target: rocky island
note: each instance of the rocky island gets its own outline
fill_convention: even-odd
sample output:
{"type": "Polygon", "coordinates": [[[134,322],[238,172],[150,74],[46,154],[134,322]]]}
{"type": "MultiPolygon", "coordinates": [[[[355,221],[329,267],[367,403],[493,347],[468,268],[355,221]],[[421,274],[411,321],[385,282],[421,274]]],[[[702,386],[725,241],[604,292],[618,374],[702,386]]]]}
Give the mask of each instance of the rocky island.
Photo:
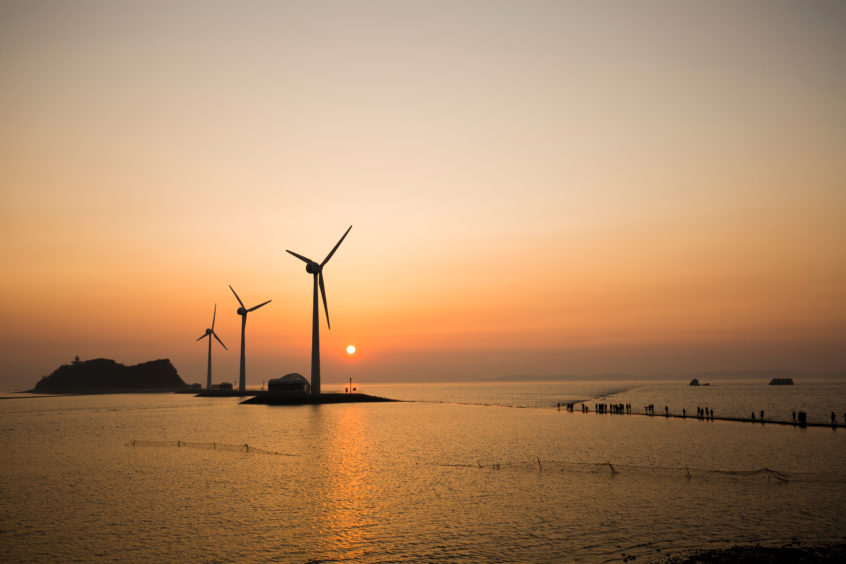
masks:
{"type": "Polygon", "coordinates": [[[769,381],[769,385],[794,385],[793,379],[791,378],[772,378],[770,382],[769,381]]]}
{"type": "Polygon", "coordinates": [[[110,359],[100,358],[80,362],[78,357],[70,364],[62,365],[49,375],[42,378],[30,392],[37,393],[72,394],[150,392],[163,392],[181,390],[188,387],[181,378],[169,359],[160,359],[131,366],[126,366],[110,359]]]}

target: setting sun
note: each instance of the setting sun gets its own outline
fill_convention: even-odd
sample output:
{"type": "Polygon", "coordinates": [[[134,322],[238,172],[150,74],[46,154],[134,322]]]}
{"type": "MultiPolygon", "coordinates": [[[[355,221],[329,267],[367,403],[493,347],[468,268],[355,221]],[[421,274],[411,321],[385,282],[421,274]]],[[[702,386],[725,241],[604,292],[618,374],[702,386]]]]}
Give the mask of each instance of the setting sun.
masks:
{"type": "Polygon", "coordinates": [[[356,348],[354,345],[350,345],[346,347],[346,351],[348,355],[352,355],[356,352],[356,348]]]}

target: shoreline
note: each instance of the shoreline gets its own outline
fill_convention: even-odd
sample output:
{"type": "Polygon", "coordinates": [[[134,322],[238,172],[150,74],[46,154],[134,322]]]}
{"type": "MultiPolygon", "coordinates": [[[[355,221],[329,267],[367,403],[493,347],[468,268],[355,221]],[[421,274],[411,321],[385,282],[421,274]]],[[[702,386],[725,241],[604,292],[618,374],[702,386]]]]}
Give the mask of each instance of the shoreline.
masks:
{"type": "Polygon", "coordinates": [[[44,391],[28,390],[3,392],[10,395],[6,397],[0,397],[0,399],[9,399],[32,398],[73,396],[90,395],[131,394],[142,394],[149,393],[153,394],[170,393],[185,393],[182,388],[108,388],[84,390],[77,389],[73,390],[65,389],[61,389],[44,391]]]}
{"type": "Polygon", "coordinates": [[[800,540],[789,543],[775,546],[763,546],[759,544],[750,545],[738,544],[722,548],[702,549],[693,549],[673,554],[666,555],[660,559],[651,561],[657,564],[716,564],[729,563],[752,564],[758,563],[777,564],[833,564],[846,561],[846,544],[841,542],[827,543],[815,543],[804,545],[800,540]]]}
{"type": "Polygon", "coordinates": [[[97,390],[36,392],[30,390],[24,391],[9,392],[9,396],[0,396],[0,399],[25,399],[98,395],[133,394],[190,394],[194,397],[211,398],[222,398],[235,397],[246,398],[239,404],[277,405],[312,405],[346,403],[368,403],[399,402],[404,401],[360,393],[348,393],[336,392],[322,393],[316,396],[311,394],[264,391],[211,390],[181,389],[167,388],[169,389],[101,389],[97,390]]]}
{"type": "Polygon", "coordinates": [[[810,422],[802,423],[789,421],[775,420],[763,420],[759,418],[754,419],[741,417],[701,417],[690,415],[638,412],[634,411],[627,413],[615,413],[609,412],[601,413],[594,411],[583,412],[579,410],[573,410],[568,413],[577,413],[585,415],[592,414],[615,416],[641,416],[645,417],[671,419],[669,418],[707,422],[712,422],[716,421],[746,423],[751,423],[764,426],[767,425],[777,425],[804,428],[809,427],[838,429],[836,428],[846,428],[846,424],[836,423],[837,424],[814,422],[810,422]]]}

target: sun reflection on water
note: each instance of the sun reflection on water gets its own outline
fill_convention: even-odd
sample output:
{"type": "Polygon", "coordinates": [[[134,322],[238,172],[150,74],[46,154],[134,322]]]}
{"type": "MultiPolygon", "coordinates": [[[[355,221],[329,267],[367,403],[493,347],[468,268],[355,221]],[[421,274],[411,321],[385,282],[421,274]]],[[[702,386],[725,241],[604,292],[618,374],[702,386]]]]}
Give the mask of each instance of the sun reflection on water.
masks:
{"type": "Polygon", "coordinates": [[[374,505],[374,475],[367,461],[367,453],[371,446],[367,431],[366,419],[360,406],[333,406],[332,410],[324,410],[331,415],[327,418],[333,428],[325,435],[329,442],[326,446],[324,476],[327,485],[321,505],[321,526],[324,530],[325,549],[328,557],[358,560],[365,555],[367,545],[373,540],[373,533],[376,523],[376,513],[374,505]]]}

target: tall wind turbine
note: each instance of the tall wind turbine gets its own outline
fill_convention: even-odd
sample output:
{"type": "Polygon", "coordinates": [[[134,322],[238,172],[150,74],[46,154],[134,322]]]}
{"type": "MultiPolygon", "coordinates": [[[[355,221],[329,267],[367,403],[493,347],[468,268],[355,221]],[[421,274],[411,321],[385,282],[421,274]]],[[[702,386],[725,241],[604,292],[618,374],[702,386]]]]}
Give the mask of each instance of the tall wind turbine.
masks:
{"type": "Polygon", "coordinates": [[[214,325],[216,314],[216,303],[215,305],[211,327],[212,328],[207,328],[202,336],[197,339],[198,342],[204,338],[208,337],[209,341],[208,348],[207,381],[206,389],[211,391],[212,374],[211,361],[212,341],[211,337],[213,336],[225,350],[228,350],[224,343],[222,342],[214,331],[214,325]]]}
{"type": "Polygon", "coordinates": [[[312,348],[311,381],[311,394],[321,394],[320,383],[319,327],[318,310],[318,285],[322,298],[327,321],[327,327],[331,329],[328,312],[322,269],[331,258],[351,229],[351,225],[323,261],[319,264],[306,257],[289,250],[285,251],[306,263],[306,271],[313,275],[313,313],[312,348]]]}
{"type": "Polygon", "coordinates": [[[239,391],[246,392],[245,379],[245,329],[247,317],[247,313],[251,312],[269,303],[272,299],[248,309],[244,305],[240,298],[230,284],[229,286],[231,291],[232,291],[240,305],[237,312],[242,318],[241,343],[240,366],[239,391]]]}

